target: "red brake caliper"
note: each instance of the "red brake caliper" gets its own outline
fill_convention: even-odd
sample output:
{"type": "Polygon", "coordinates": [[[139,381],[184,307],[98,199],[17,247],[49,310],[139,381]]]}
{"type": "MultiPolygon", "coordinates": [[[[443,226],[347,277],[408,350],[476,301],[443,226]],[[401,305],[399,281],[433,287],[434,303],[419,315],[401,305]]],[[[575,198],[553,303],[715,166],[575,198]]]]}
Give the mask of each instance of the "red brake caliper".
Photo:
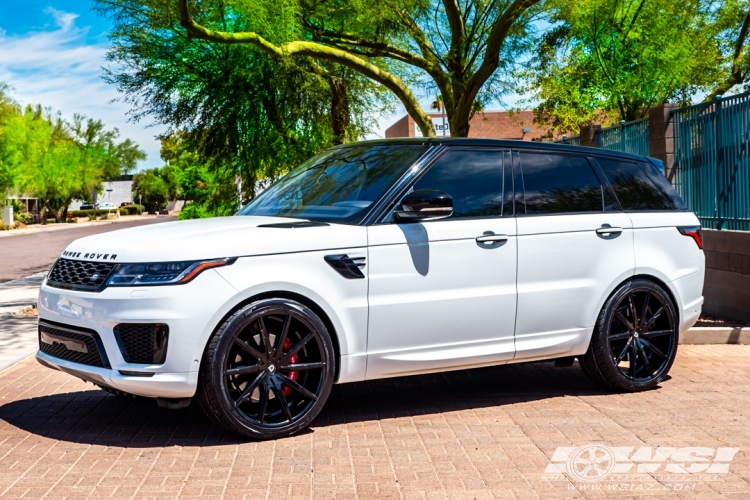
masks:
{"type": "MultiPolygon", "coordinates": [[[[287,337],[284,342],[283,349],[285,352],[293,347],[292,341],[287,337]]],[[[287,373],[287,375],[291,380],[296,381],[298,377],[298,371],[292,371],[287,373]]],[[[298,362],[299,358],[298,354],[294,354],[293,356],[289,358],[289,363],[294,364],[298,362]]],[[[283,392],[285,396],[289,395],[291,392],[291,388],[287,386],[283,386],[283,392]]]]}

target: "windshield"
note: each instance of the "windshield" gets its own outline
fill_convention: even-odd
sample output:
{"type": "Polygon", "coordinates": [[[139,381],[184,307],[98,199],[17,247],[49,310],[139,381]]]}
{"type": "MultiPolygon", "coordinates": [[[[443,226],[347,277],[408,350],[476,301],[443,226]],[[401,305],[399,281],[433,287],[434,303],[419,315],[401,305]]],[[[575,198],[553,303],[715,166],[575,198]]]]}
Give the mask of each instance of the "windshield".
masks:
{"type": "Polygon", "coordinates": [[[298,218],[319,221],[354,224],[360,223],[367,211],[426,149],[425,145],[373,145],[347,146],[326,151],[312,158],[293,170],[270,187],[240,211],[237,215],[250,215],[298,218]]]}

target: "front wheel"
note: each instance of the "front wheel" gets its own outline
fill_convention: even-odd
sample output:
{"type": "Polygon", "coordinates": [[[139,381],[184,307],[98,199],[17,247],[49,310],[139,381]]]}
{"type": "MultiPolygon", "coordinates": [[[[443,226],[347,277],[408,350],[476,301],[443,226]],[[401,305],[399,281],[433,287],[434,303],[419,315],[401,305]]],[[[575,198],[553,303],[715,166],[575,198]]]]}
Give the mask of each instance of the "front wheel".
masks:
{"type": "Polygon", "coordinates": [[[311,309],[295,301],[284,299],[268,299],[253,303],[239,310],[224,322],[210,341],[203,358],[198,394],[202,408],[212,419],[231,431],[256,439],[271,439],[289,436],[307,427],[321,410],[330,393],[333,382],[335,357],[331,337],[324,324],[311,309]]]}
{"type": "Polygon", "coordinates": [[[608,300],[601,312],[587,353],[578,359],[585,374],[601,385],[628,391],[647,390],[657,386],[667,374],[675,359],[678,342],[677,312],[670,295],[660,286],[650,280],[636,279],[622,285],[608,300]]]}

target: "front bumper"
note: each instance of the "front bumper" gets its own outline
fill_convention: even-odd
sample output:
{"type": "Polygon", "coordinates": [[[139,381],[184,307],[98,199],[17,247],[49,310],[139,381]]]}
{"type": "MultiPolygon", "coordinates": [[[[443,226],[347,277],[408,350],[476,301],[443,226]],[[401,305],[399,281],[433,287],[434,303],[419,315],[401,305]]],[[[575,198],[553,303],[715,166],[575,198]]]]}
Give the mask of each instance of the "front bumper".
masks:
{"type": "Polygon", "coordinates": [[[72,362],[38,351],[37,358],[43,365],[63,371],[88,381],[140,396],[167,398],[185,398],[194,396],[201,358],[208,339],[221,320],[243,297],[214,270],[207,270],[189,283],[183,285],[144,287],[109,287],[98,293],[63,290],[42,284],[38,304],[40,319],[70,326],[94,330],[99,334],[111,368],[104,368],[72,362]],[[165,363],[159,365],[126,363],[112,329],[120,323],[163,323],[169,325],[169,338],[165,363]],[[124,375],[121,371],[138,373],[145,376],[124,375]]]}

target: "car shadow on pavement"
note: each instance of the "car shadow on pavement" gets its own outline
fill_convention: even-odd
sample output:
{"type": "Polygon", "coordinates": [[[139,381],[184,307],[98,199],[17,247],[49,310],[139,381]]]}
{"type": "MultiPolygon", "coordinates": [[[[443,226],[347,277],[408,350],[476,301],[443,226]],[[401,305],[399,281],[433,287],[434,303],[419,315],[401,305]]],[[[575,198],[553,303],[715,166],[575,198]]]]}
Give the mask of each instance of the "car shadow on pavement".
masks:
{"type": "MultiPolygon", "coordinates": [[[[602,395],[606,393],[586,379],[577,363],[568,368],[558,368],[549,362],[530,363],[336,385],[326,405],[309,432],[332,425],[491,407],[566,396],[602,395]]],[[[135,448],[173,446],[204,446],[237,443],[242,439],[207,420],[195,400],[186,410],[169,410],[158,407],[154,401],[143,398],[129,398],[112,395],[101,390],[90,390],[30,398],[11,402],[0,407],[0,420],[30,433],[52,439],[78,443],[135,448]]]]}

